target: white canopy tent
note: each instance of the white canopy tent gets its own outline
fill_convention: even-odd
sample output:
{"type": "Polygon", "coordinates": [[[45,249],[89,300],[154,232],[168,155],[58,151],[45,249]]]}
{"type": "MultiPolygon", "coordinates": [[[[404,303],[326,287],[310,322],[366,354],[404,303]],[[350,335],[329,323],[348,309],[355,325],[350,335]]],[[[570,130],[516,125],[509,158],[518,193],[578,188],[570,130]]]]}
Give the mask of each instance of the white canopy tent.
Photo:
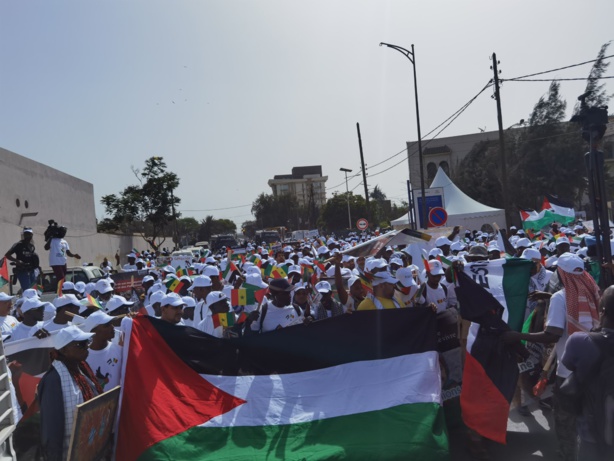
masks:
{"type": "MultiPolygon", "coordinates": [[[[446,227],[460,226],[465,229],[474,230],[479,230],[483,224],[491,224],[495,222],[502,228],[506,228],[505,214],[504,210],[490,207],[482,204],[474,200],[461,191],[450,179],[440,166],[430,188],[442,188],[444,192],[444,207],[448,215],[446,227]]],[[[405,215],[391,222],[392,226],[396,229],[408,226],[408,216],[405,215]]]]}

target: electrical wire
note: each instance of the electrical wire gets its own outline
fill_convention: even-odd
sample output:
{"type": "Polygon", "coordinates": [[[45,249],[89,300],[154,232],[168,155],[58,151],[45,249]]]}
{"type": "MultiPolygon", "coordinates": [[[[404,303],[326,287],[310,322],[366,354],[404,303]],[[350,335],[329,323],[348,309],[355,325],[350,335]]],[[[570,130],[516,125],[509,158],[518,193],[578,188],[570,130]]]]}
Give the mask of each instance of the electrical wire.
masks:
{"type": "MultiPolygon", "coordinates": [[[[517,77],[510,79],[505,79],[508,81],[513,81],[530,77],[536,76],[567,69],[583,65],[595,62],[599,59],[594,59],[592,60],[586,61],[579,63],[561,67],[554,69],[544,71],[525,75],[517,77]]],[[[614,57],[614,55],[609,55],[602,58],[605,60],[614,57]]]]}
{"type": "Polygon", "coordinates": [[[614,76],[605,76],[593,78],[589,77],[575,78],[568,78],[546,79],[514,79],[508,80],[502,79],[499,81],[504,82],[510,81],[515,82],[543,82],[574,81],[595,80],[606,79],[610,79],[614,78],[614,76]]]}
{"type": "Polygon", "coordinates": [[[177,210],[180,212],[200,212],[215,211],[219,211],[231,209],[241,208],[245,207],[252,206],[252,204],[248,204],[246,205],[242,205],[230,207],[219,208],[215,209],[187,210],[177,210]]]}

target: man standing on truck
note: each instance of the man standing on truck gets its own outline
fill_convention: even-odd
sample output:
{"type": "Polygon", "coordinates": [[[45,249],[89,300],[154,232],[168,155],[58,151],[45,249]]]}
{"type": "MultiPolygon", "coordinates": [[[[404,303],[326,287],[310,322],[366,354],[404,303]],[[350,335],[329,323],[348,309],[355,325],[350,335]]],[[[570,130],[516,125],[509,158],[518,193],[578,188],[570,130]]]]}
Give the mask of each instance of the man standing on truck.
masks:
{"type": "Polygon", "coordinates": [[[36,280],[37,275],[35,271],[39,268],[39,258],[36,252],[33,242],[33,229],[25,227],[22,232],[22,239],[11,247],[5,255],[8,260],[14,262],[16,265],[14,272],[21,286],[22,292],[30,288],[36,280]]]}
{"type": "MultiPolygon", "coordinates": [[[[44,248],[49,251],[49,264],[53,271],[58,281],[65,278],[67,271],[67,256],[73,257],[77,259],[81,259],[80,255],[71,253],[70,248],[66,240],[62,237],[54,237],[46,241],[44,248]]],[[[60,227],[64,236],[66,231],[66,227],[60,227]]]]}

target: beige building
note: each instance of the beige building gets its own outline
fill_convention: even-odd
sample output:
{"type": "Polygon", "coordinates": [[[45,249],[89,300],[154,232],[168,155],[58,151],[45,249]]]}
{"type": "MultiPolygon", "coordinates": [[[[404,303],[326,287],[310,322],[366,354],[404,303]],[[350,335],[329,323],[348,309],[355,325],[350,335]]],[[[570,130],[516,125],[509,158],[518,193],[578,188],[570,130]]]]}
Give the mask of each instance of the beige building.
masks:
{"type": "MultiPolygon", "coordinates": [[[[455,176],[456,170],[465,156],[469,153],[476,143],[483,141],[494,141],[498,140],[498,131],[489,131],[476,133],[422,141],[423,147],[423,165],[424,171],[425,187],[428,188],[435,176],[440,166],[448,176],[452,178],[455,176]]],[[[420,189],[420,168],[418,146],[417,141],[409,141],[407,145],[410,158],[410,168],[412,189],[420,189]]]]}
{"type": "Polygon", "coordinates": [[[322,168],[319,164],[318,166],[312,166],[292,167],[292,174],[279,175],[275,175],[274,178],[269,180],[268,185],[272,188],[273,195],[292,194],[297,200],[300,206],[309,206],[312,202],[318,207],[323,206],[326,201],[325,184],[328,178],[327,176],[322,176],[322,168]]]}

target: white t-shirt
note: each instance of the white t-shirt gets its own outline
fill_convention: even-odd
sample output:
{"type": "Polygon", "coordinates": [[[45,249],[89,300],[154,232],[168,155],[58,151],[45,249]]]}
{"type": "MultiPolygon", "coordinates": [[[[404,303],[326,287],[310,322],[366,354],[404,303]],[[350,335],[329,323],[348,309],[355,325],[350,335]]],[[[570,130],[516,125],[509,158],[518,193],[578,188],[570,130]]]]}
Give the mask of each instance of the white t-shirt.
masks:
{"type": "MultiPolygon", "coordinates": [[[[279,328],[283,328],[293,324],[298,323],[304,319],[304,314],[298,315],[296,309],[292,305],[281,308],[275,306],[270,302],[267,308],[267,313],[262,324],[262,332],[268,332],[279,328]]],[[[261,322],[259,317],[259,319],[251,323],[251,329],[255,331],[259,331],[261,322]]]]}
{"type": "Polygon", "coordinates": [[[43,328],[50,333],[55,331],[59,331],[59,330],[72,325],[72,321],[71,323],[70,321],[65,324],[59,324],[55,323],[53,319],[43,324],[43,328]]]}
{"type": "Polygon", "coordinates": [[[67,253],[70,249],[68,244],[65,239],[56,238],[51,239],[49,255],[49,266],[61,266],[67,264],[67,253]]]}
{"type": "MultiPolygon", "coordinates": [[[[561,361],[568,337],[567,326],[567,314],[565,288],[553,294],[551,298],[545,325],[546,328],[551,327],[562,329],[562,335],[556,344],[557,365],[557,376],[564,378],[568,377],[572,372],[566,368],[561,361]]],[[[589,331],[593,326],[592,317],[581,313],[579,317],[579,323],[589,331]]]]}
{"type": "Polygon", "coordinates": [[[90,349],[86,360],[93,372],[103,390],[109,390],[119,385],[122,365],[122,347],[110,342],[104,349],[97,351],[90,349]]]}
{"type": "Polygon", "coordinates": [[[421,304],[427,304],[434,303],[437,307],[437,313],[444,312],[448,306],[448,298],[445,291],[441,284],[438,284],[438,287],[435,289],[427,285],[425,289],[426,289],[426,300],[424,294],[424,290],[418,301],[421,304]]]}
{"type": "Polygon", "coordinates": [[[12,333],[14,329],[18,324],[19,323],[16,318],[10,315],[8,315],[4,317],[0,317],[1,331],[3,335],[8,334],[12,334],[12,333]]]}
{"type": "Polygon", "coordinates": [[[6,340],[6,342],[15,341],[31,337],[39,330],[43,327],[43,322],[39,321],[35,326],[27,326],[23,323],[19,323],[13,330],[11,334],[11,337],[6,340]]]}

